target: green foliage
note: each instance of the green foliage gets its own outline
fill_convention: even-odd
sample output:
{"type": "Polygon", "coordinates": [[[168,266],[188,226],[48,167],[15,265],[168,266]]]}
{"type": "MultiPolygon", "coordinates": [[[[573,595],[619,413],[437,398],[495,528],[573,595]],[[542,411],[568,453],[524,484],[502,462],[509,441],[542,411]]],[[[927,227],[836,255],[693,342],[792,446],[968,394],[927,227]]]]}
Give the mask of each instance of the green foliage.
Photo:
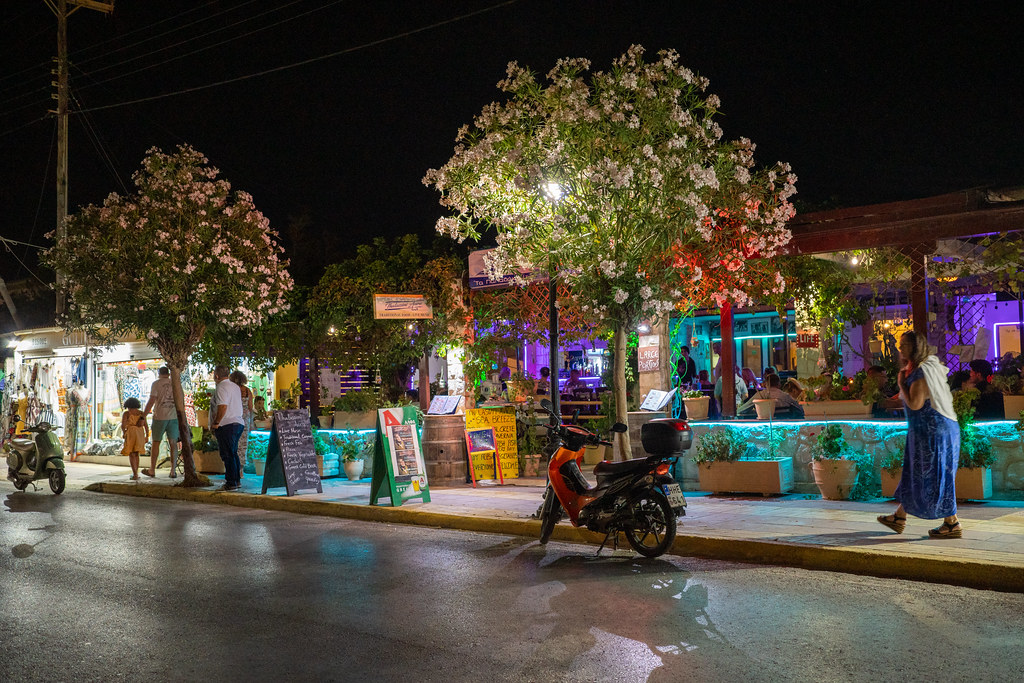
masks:
{"type": "Polygon", "coordinates": [[[718,462],[733,462],[745,456],[747,452],[747,444],[746,440],[739,430],[723,426],[711,429],[699,439],[695,454],[691,456],[694,463],[698,464],[718,462]]]}
{"type": "Polygon", "coordinates": [[[843,434],[841,426],[837,424],[826,424],[816,436],[816,440],[811,449],[812,458],[814,461],[848,459],[852,452],[843,434]]]}
{"type": "Polygon", "coordinates": [[[960,435],[960,449],[958,467],[963,468],[969,468],[990,467],[996,460],[990,441],[978,432],[975,417],[975,404],[981,393],[976,388],[967,388],[952,392],[953,398],[953,407],[957,417],[960,435]]]}
{"type": "Polygon", "coordinates": [[[681,393],[681,398],[702,398],[706,395],[702,391],[698,390],[686,390],[681,393]]]}
{"type": "Polygon", "coordinates": [[[326,354],[332,349],[331,357],[341,359],[344,351],[353,350],[365,357],[365,364],[379,369],[387,395],[397,396],[402,380],[428,350],[457,342],[466,314],[459,284],[463,268],[461,262],[449,253],[423,250],[416,235],[408,234],[390,242],[378,236],[371,244],[358,245],[353,257],[331,265],[309,295],[308,304],[309,326],[325,335],[321,341],[326,354]],[[373,294],[422,294],[433,309],[433,319],[413,320],[374,319],[373,294]]]}
{"type": "Polygon", "coordinates": [[[314,427],[312,429],[315,454],[319,456],[323,456],[329,452],[329,447],[324,437],[318,428],[314,427]]]}
{"type": "Polygon", "coordinates": [[[269,434],[260,434],[250,433],[248,438],[247,455],[248,459],[262,460],[266,460],[269,443],[269,434]]]}
{"type": "Polygon", "coordinates": [[[893,476],[903,467],[905,456],[905,446],[906,440],[904,436],[887,449],[880,463],[881,468],[893,476]]]}
{"type": "Polygon", "coordinates": [[[377,393],[371,389],[364,389],[360,390],[351,390],[347,391],[341,396],[335,399],[333,403],[333,409],[340,412],[365,412],[377,409],[379,405],[379,397],[377,393]]]}
{"type": "MultiPolygon", "coordinates": [[[[520,457],[527,455],[541,454],[543,445],[541,438],[537,436],[536,428],[539,422],[534,401],[531,397],[528,401],[516,407],[517,448],[520,457]]],[[[521,459],[520,466],[523,464],[521,459]]]]}
{"type": "Polygon", "coordinates": [[[200,411],[208,411],[211,406],[211,394],[209,389],[203,387],[193,392],[192,396],[194,408],[200,411]]]}

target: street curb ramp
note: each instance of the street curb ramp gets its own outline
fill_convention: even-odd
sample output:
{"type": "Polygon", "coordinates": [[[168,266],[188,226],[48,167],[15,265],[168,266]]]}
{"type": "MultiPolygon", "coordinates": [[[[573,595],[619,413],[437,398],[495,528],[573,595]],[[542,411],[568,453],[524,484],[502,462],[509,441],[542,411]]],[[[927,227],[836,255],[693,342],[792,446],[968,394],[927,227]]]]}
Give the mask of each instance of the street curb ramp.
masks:
{"type": "MultiPolygon", "coordinates": [[[[669,552],[676,555],[749,563],[788,566],[812,570],[837,572],[920,581],[1010,592],[1024,593],[1024,569],[988,562],[904,556],[861,549],[804,544],[773,540],[752,540],[679,533],[669,552]]],[[[96,482],[85,487],[86,491],[157,499],[185,501],[364,521],[414,525],[538,538],[540,530],[540,521],[529,519],[495,518],[424,511],[416,508],[362,505],[295,498],[168,486],[106,482],[96,482]]],[[[599,545],[604,539],[603,535],[560,523],[553,531],[552,540],[599,545]]]]}

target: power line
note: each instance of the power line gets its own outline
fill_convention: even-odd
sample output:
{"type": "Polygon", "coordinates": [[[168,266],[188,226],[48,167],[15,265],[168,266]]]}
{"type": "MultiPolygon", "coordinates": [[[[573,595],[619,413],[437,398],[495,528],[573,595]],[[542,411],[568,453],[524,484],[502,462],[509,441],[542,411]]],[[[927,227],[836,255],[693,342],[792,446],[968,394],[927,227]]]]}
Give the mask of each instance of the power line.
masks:
{"type": "Polygon", "coordinates": [[[12,134],[46,119],[51,115],[48,114],[11,129],[5,130],[7,131],[0,132],[0,137],[4,137],[12,134]]]}
{"type": "Polygon", "coordinates": [[[38,245],[20,241],[7,238],[0,236],[0,242],[8,243],[12,244],[21,245],[38,249],[43,250],[47,249],[48,247],[38,245]]]}
{"type": "MultiPolygon", "coordinates": [[[[128,190],[103,142],[93,124],[89,115],[83,113],[82,119],[87,135],[92,143],[98,154],[105,163],[126,195],[130,193],[128,190]]],[[[72,91],[71,96],[80,111],[83,107],[75,91],[72,91]]]]}
{"type": "MultiPolygon", "coordinates": [[[[101,84],[122,78],[166,64],[255,34],[326,8],[345,0],[335,0],[328,4],[287,18],[268,25],[183,54],[173,56],[167,59],[98,81],[95,84],[101,84]]],[[[285,8],[303,1],[304,0],[294,0],[286,5],[247,18],[229,25],[158,49],[151,52],[134,57],[91,71],[90,75],[94,76],[108,70],[160,52],[168,50],[220,32],[285,8]]]]}
{"type": "Polygon", "coordinates": [[[171,92],[82,110],[78,113],[98,111],[163,99],[179,95],[186,94],[259,77],[288,70],[366,49],[428,31],[515,4],[520,0],[507,0],[494,5],[415,29],[316,57],[250,74],[171,92]]]}

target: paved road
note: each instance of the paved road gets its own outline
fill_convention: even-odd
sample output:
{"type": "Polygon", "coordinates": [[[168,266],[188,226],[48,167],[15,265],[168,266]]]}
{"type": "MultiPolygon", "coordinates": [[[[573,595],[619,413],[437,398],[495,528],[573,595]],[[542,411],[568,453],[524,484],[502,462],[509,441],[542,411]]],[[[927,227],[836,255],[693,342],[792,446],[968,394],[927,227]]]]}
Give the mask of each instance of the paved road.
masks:
{"type": "Polygon", "coordinates": [[[643,562],[624,555],[594,559],[592,547],[553,543],[545,549],[529,539],[368,523],[70,491],[63,494],[0,492],[0,681],[179,680],[677,681],[804,680],[1019,680],[1024,664],[1024,596],[836,574],[678,558],[643,562]]]}

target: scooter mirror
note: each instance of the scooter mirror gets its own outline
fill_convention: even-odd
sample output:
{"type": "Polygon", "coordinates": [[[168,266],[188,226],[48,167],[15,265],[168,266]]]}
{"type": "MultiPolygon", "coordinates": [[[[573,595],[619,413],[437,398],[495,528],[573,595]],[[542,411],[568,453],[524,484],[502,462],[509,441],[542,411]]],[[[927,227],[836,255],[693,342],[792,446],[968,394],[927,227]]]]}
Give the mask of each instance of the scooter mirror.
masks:
{"type": "Polygon", "coordinates": [[[616,433],[624,433],[628,431],[627,425],[620,423],[614,423],[610,429],[611,432],[616,433]]]}
{"type": "Polygon", "coordinates": [[[553,411],[553,405],[549,399],[545,398],[540,401],[540,405],[543,409],[549,413],[553,411]]]}
{"type": "Polygon", "coordinates": [[[43,432],[49,431],[51,429],[51,425],[47,422],[44,421],[37,424],[36,427],[37,430],[43,432]]]}

